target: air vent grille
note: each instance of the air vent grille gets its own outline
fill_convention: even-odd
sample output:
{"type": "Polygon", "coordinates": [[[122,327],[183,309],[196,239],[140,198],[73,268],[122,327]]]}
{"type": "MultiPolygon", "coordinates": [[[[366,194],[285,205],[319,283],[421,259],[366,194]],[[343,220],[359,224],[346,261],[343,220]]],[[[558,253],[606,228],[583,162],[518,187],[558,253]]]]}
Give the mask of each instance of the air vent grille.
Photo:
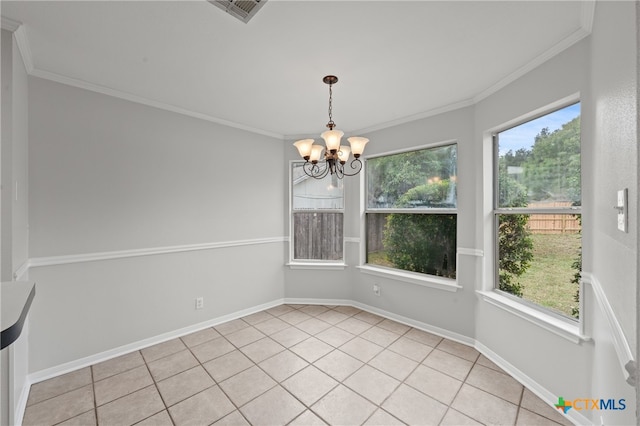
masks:
{"type": "Polygon", "coordinates": [[[246,23],[253,17],[267,0],[207,0],[211,3],[224,10],[233,16],[246,23]]]}

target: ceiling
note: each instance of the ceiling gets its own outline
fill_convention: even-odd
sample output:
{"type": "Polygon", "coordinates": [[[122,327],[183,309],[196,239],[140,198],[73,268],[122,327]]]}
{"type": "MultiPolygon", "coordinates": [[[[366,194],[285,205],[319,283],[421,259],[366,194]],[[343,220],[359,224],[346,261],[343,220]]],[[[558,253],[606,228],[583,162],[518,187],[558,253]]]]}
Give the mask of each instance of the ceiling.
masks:
{"type": "Polygon", "coordinates": [[[335,74],[340,80],[333,88],[333,118],[340,130],[361,133],[431,115],[436,112],[475,103],[590,33],[594,1],[347,1],[269,0],[247,24],[203,0],[181,1],[1,1],[2,26],[21,23],[16,34],[29,74],[86,88],[275,137],[288,139],[321,133],[328,119],[328,86],[321,81],[324,75],[335,74]]]}

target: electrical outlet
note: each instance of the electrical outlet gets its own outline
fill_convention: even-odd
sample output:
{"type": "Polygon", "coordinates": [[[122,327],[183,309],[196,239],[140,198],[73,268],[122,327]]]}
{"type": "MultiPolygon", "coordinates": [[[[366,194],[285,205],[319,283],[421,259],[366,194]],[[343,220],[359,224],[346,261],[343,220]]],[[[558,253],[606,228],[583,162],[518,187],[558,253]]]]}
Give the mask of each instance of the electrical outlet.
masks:
{"type": "Polygon", "coordinates": [[[373,291],[376,296],[380,296],[381,294],[380,286],[378,284],[374,284],[373,287],[373,291]]]}
{"type": "Polygon", "coordinates": [[[195,309],[202,309],[203,307],[204,302],[203,297],[199,297],[195,299],[195,309]]]}

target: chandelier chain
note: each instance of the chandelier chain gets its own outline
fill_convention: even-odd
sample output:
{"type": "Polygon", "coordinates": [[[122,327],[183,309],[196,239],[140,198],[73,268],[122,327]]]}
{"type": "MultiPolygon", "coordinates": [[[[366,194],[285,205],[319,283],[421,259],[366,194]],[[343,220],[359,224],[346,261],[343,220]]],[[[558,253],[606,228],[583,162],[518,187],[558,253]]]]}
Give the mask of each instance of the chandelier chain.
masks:
{"type": "Polygon", "coordinates": [[[328,109],[329,121],[327,125],[331,130],[335,125],[335,124],[332,119],[332,84],[329,84],[329,105],[328,109]]]}

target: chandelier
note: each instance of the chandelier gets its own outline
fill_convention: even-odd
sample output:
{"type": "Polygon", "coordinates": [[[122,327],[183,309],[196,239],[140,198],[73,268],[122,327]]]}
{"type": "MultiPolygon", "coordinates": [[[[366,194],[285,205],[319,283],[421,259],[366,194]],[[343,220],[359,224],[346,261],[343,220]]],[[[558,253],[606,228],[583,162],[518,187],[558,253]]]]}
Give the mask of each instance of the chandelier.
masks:
{"type": "Polygon", "coordinates": [[[323,78],[323,82],[329,85],[329,105],[328,109],[329,121],[326,126],[329,130],[325,131],[321,135],[325,142],[326,147],[319,145],[314,145],[314,139],[305,139],[296,141],[293,145],[297,148],[300,155],[305,161],[302,168],[308,176],[318,179],[322,179],[329,174],[334,175],[341,179],[345,176],[355,176],[362,170],[362,163],[359,158],[369,140],[363,137],[348,137],[350,146],[340,145],[341,138],[345,133],[337,129],[332,117],[332,87],[338,80],[337,76],[329,75],[323,78]],[[349,160],[351,153],[354,157],[349,164],[350,169],[344,166],[349,160]],[[324,161],[320,160],[324,150],[324,161]]]}

